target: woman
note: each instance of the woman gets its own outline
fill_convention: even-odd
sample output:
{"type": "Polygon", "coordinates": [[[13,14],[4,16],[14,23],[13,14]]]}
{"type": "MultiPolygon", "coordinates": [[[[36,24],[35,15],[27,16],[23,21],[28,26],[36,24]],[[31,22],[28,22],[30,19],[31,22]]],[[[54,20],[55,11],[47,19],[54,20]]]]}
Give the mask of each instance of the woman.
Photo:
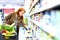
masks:
{"type": "Polygon", "coordinates": [[[19,27],[21,27],[21,26],[25,28],[25,30],[27,26],[23,21],[23,14],[25,13],[25,9],[21,8],[19,8],[17,12],[14,12],[9,15],[5,17],[5,19],[4,23],[7,24],[11,25],[12,23],[16,22],[17,26],[16,24],[17,28],[17,36],[19,33],[19,27]]]}

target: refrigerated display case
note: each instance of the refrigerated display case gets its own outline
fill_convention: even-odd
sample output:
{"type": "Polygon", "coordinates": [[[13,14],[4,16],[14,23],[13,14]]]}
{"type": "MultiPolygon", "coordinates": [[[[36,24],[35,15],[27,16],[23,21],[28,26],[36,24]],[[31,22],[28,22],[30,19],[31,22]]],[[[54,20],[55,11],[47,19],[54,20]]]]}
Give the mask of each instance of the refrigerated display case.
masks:
{"type": "MultiPolygon", "coordinates": [[[[58,31],[59,31],[59,25],[56,24],[60,24],[60,22],[59,23],[57,23],[57,20],[59,20],[60,18],[56,16],[60,13],[60,8],[59,8],[60,6],[59,0],[53,0],[52,2],[51,0],[39,0],[40,2],[37,2],[37,4],[35,4],[31,10],[29,9],[30,11],[29,11],[30,18],[31,19],[30,22],[32,22],[31,24],[34,24],[37,25],[37,28],[39,25],[40,29],[44,30],[42,31],[42,36],[45,35],[46,37],[42,37],[42,39],[41,40],[47,39],[46,40],[59,40],[60,39],[58,35],[60,35],[58,31]],[[38,7],[38,3],[40,4],[38,7]],[[43,15],[39,16],[41,14],[43,15]],[[47,33],[50,35],[47,35],[47,33]],[[39,6],[41,6],[39,7],[39,6]],[[34,8],[34,10],[33,9],[34,8]],[[39,14],[39,13],[41,13],[39,14]],[[58,18],[56,19],[56,18],[58,18]],[[56,27],[58,27],[56,28],[56,27]],[[57,2],[56,2],[57,1],[57,2]],[[54,2],[54,3],[53,2],[54,2]],[[37,9],[38,8],[38,9],[37,9]],[[59,11],[59,12],[58,11],[59,11]],[[47,37],[48,36],[48,37],[47,37]]],[[[34,26],[31,27],[34,28],[34,26]]],[[[38,35],[39,33],[37,32],[38,35]]],[[[40,38],[41,38],[41,35],[40,38]]],[[[41,33],[40,33],[41,34],[41,33]]]]}

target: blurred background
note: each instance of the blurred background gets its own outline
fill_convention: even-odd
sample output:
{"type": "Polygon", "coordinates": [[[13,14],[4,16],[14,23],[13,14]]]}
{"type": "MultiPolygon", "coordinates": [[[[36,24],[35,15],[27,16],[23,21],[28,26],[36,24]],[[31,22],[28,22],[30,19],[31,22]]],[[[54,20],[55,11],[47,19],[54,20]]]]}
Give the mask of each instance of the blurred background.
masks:
{"type": "Polygon", "coordinates": [[[4,29],[6,28],[7,30],[14,30],[10,32],[12,32],[16,31],[16,27],[15,26],[11,28],[8,26],[12,26],[11,25],[7,26],[2,25],[4,24],[4,20],[5,16],[9,15],[10,13],[15,12],[20,8],[22,7],[23,8],[27,11],[26,12],[23,16],[24,16],[24,20],[25,24],[28,24],[27,29],[27,30],[21,28],[19,29],[19,33],[18,40],[60,40],[60,0],[0,0],[0,40],[16,40],[18,39],[14,37],[16,36],[11,34],[10,35],[6,34],[8,35],[3,35],[3,34],[5,31],[4,29]],[[2,34],[2,30],[4,30],[4,32],[2,34]],[[10,28],[11,29],[9,29],[9,28],[10,28]],[[12,29],[12,28],[13,28],[14,29],[12,29]],[[13,38],[10,38],[11,37],[13,38]]]}

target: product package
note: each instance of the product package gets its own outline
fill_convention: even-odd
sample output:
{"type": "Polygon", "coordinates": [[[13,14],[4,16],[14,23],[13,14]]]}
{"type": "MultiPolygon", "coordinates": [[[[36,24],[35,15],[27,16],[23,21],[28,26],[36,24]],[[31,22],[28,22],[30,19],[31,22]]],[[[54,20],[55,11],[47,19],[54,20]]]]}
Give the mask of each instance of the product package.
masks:
{"type": "Polygon", "coordinates": [[[0,25],[3,24],[4,18],[4,16],[3,9],[0,9],[0,25]]]}

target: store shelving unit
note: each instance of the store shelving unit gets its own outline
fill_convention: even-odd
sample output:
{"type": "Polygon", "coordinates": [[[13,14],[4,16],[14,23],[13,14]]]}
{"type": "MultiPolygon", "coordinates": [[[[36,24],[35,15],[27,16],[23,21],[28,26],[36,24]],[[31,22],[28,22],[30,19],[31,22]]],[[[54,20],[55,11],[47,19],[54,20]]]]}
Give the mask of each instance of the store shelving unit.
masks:
{"type": "Polygon", "coordinates": [[[44,22],[38,22],[33,20],[31,18],[30,21],[32,21],[33,23],[41,28],[46,31],[47,33],[51,34],[53,36],[55,35],[56,29],[54,27],[52,27],[52,25],[47,25],[44,22]],[[52,31],[52,30],[54,30],[52,31]],[[49,26],[49,27],[48,27],[49,26]],[[46,28],[47,27],[47,28],[46,28]],[[54,32],[53,32],[54,31],[54,32]]]}
{"type": "Polygon", "coordinates": [[[39,0],[36,0],[32,6],[31,5],[30,12],[34,6],[35,6],[38,1],[39,0]]]}
{"type": "MultiPolygon", "coordinates": [[[[31,17],[32,15],[37,14],[43,12],[43,11],[47,11],[47,10],[53,9],[54,7],[60,6],[60,3],[59,0],[54,1],[54,3],[51,1],[51,4],[48,4],[46,6],[41,6],[39,9],[35,10],[32,12],[32,10],[37,4],[34,5],[34,6],[32,6],[32,8],[30,9],[29,15],[31,17]]],[[[55,36],[56,34],[55,33],[56,33],[56,28],[52,27],[52,25],[49,24],[48,26],[46,23],[43,22],[40,22],[33,20],[30,18],[30,21],[44,30],[43,30],[52,35],[55,36]],[[49,27],[48,27],[49,26],[49,27]]],[[[38,3],[38,2],[35,2],[38,3]]]]}
{"type": "MultiPolygon", "coordinates": [[[[48,10],[57,6],[60,5],[59,1],[58,3],[52,4],[54,5],[49,5],[42,7],[30,14],[29,13],[30,16],[36,13],[41,12],[47,10],[48,10]]],[[[35,5],[34,4],[34,6],[35,6],[35,5]]],[[[30,11],[31,11],[31,10],[30,9],[30,11]]]]}

